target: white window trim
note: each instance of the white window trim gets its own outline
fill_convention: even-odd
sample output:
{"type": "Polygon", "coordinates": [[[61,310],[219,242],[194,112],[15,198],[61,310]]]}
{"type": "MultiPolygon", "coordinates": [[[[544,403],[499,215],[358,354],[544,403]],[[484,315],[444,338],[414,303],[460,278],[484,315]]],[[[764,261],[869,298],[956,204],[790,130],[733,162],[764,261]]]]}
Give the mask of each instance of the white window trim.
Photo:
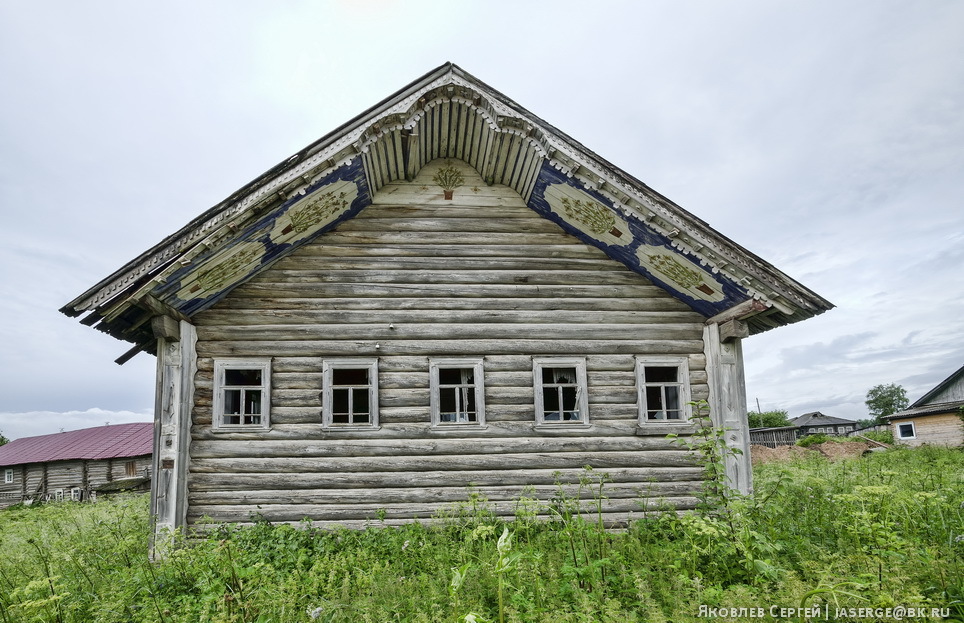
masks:
{"type": "Polygon", "coordinates": [[[430,383],[431,423],[432,428],[446,429],[451,428],[485,428],[484,383],[484,358],[450,358],[430,359],[430,383]],[[441,422],[441,408],[439,373],[439,368],[472,368],[474,377],[474,388],[476,412],[476,422],[441,422]]]}
{"type": "Polygon", "coordinates": [[[690,378],[687,357],[647,357],[637,356],[635,360],[635,372],[637,392],[638,420],[639,426],[643,426],[689,424],[691,416],[691,399],[690,378]],[[645,366],[675,366],[678,370],[679,397],[681,408],[681,418],[677,420],[665,419],[650,420],[647,416],[646,389],[647,385],[668,385],[664,383],[646,383],[644,379],[645,366]]]}
{"type": "Polygon", "coordinates": [[[915,422],[911,420],[912,421],[899,421],[895,423],[895,429],[896,436],[898,440],[912,440],[917,439],[915,422]],[[901,425],[910,425],[913,433],[909,436],[903,436],[901,432],[901,425]]]}
{"type": "Polygon", "coordinates": [[[322,429],[339,430],[343,429],[362,430],[373,430],[379,428],[378,390],[378,358],[339,358],[337,359],[326,359],[323,363],[322,422],[322,429]],[[334,369],[369,369],[369,399],[370,417],[368,423],[334,423],[332,415],[333,399],[332,391],[333,373],[334,369]]]}
{"type": "Polygon", "coordinates": [[[585,357],[533,357],[534,400],[535,406],[535,425],[542,428],[583,427],[590,426],[590,417],[588,405],[588,387],[586,361],[585,357]],[[546,420],[544,403],[542,373],[543,368],[554,368],[557,367],[573,367],[576,371],[577,394],[576,401],[581,417],[579,421],[565,420],[546,420]]]}
{"type": "Polygon", "coordinates": [[[4,483],[9,484],[14,482],[14,471],[11,467],[4,470],[4,483]]]}
{"type": "Polygon", "coordinates": [[[270,429],[271,381],[271,358],[257,358],[255,359],[215,359],[214,364],[214,385],[212,430],[221,432],[240,431],[265,431],[270,429]],[[228,424],[224,422],[224,373],[226,369],[249,369],[262,370],[262,384],[260,388],[262,392],[261,419],[260,424],[228,424]]]}

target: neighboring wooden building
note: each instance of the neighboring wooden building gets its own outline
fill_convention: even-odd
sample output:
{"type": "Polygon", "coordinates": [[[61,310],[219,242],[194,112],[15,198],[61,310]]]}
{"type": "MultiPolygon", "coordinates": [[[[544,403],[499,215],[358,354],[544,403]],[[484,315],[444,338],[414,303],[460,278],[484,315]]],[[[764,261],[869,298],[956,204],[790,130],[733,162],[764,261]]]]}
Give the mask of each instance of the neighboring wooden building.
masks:
{"type": "Polygon", "coordinates": [[[811,412],[792,419],[791,424],[798,429],[797,437],[801,438],[808,435],[819,434],[825,434],[831,436],[845,436],[855,431],[857,425],[856,421],[839,418],[824,415],[820,412],[811,412]]]}
{"type": "MultiPolygon", "coordinates": [[[[714,423],[727,428],[727,442],[745,451],[748,445],[741,339],[824,312],[832,305],[631,176],[454,65],[447,64],[426,75],[262,175],[65,306],[62,311],[135,346],[119,362],[143,350],[159,356],[154,510],[160,529],[191,525],[206,516],[224,522],[267,520],[360,526],[377,516],[392,524],[431,516],[476,488],[501,514],[512,515],[515,499],[524,494],[547,500],[557,493],[556,482],[576,482],[587,464],[612,476],[602,508],[607,521],[622,521],[657,503],[692,508],[702,475],[693,455],[667,440],[667,433],[691,434],[689,400],[707,400],[714,423]]],[[[752,486],[748,453],[728,462],[730,481],[744,491],[752,486]]]]}
{"type": "Polygon", "coordinates": [[[957,446],[964,445],[964,420],[961,413],[964,408],[964,368],[963,366],[903,411],[885,417],[892,428],[895,442],[912,446],[929,445],[957,446]]]}
{"type": "Polygon", "coordinates": [[[122,489],[147,490],[150,482],[153,439],[153,423],[129,423],[16,439],[0,447],[0,508],[30,501],[63,500],[91,500],[99,492],[110,492],[122,489]]]}

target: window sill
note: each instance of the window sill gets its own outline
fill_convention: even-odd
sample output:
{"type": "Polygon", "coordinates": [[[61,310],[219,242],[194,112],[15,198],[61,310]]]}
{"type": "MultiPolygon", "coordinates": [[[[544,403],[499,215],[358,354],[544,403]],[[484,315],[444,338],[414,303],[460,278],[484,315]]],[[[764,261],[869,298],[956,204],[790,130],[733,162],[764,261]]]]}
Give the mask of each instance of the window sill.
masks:
{"type": "Polygon", "coordinates": [[[221,426],[212,426],[211,431],[213,433],[221,434],[238,432],[251,433],[266,433],[271,431],[271,426],[249,425],[223,425],[221,426]]]}
{"type": "Polygon", "coordinates": [[[346,424],[342,425],[338,425],[322,426],[321,429],[324,432],[372,432],[381,430],[381,426],[363,425],[355,425],[346,424]]]}
{"type": "Polygon", "coordinates": [[[669,434],[684,435],[694,434],[697,429],[690,421],[682,421],[677,423],[667,423],[666,422],[637,424],[635,435],[640,436],[664,436],[669,434]]]}
{"type": "Polygon", "coordinates": [[[537,423],[533,424],[533,429],[539,432],[543,432],[559,430],[560,431],[585,430],[593,428],[592,423],[586,422],[548,422],[544,423],[537,423]]]}
{"type": "Polygon", "coordinates": [[[432,424],[429,430],[432,432],[437,432],[451,430],[457,431],[474,430],[485,430],[489,427],[485,424],[475,423],[460,423],[456,424],[432,424]]]}

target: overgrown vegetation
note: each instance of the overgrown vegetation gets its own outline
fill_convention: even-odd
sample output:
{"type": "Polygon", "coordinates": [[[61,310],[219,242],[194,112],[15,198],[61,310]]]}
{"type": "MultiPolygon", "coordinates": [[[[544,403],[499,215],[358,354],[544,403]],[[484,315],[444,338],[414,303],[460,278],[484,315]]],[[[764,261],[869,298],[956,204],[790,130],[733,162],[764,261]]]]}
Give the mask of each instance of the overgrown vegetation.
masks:
{"type": "Polygon", "coordinates": [[[469,621],[700,621],[700,606],[736,608],[830,604],[831,616],[836,607],[944,607],[964,619],[964,454],[959,450],[924,448],[891,450],[833,464],[815,453],[803,461],[758,466],[755,473],[757,496],[730,500],[726,507],[680,515],[672,512],[644,513],[624,531],[603,531],[596,502],[606,496],[606,474],[587,469],[581,486],[593,495],[582,504],[562,493],[548,504],[553,522],[537,521],[546,505],[527,498],[519,499],[516,522],[504,523],[490,513],[484,500],[473,494],[438,526],[381,527],[376,517],[365,531],[321,531],[306,523],[297,527],[262,523],[246,528],[224,526],[171,552],[167,558],[151,564],[147,556],[149,529],[145,497],[117,499],[92,505],[61,503],[0,513],[0,621],[110,622],[469,621]]]}

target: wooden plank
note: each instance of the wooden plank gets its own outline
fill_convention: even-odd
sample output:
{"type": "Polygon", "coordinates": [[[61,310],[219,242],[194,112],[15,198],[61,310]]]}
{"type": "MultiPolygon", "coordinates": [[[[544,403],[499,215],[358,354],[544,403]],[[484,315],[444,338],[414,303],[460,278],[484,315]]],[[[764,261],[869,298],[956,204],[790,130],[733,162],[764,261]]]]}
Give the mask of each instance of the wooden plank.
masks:
{"type": "Polygon", "coordinates": [[[545,219],[518,218],[501,221],[495,220],[488,216],[480,217],[476,211],[476,218],[451,219],[446,217],[426,218],[415,218],[408,215],[401,217],[353,219],[338,226],[338,232],[342,233],[353,232],[368,233],[389,231],[394,232],[420,232],[433,234],[445,232],[473,237],[483,234],[506,233],[543,234],[558,235],[562,232],[557,225],[545,219]]]}
{"type": "Polygon", "coordinates": [[[463,339],[441,340],[419,340],[392,342],[376,342],[372,340],[294,340],[273,344],[269,342],[227,342],[207,341],[198,344],[198,353],[203,356],[217,357],[308,356],[375,356],[384,357],[400,355],[460,355],[473,356],[511,354],[530,355],[534,353],[545,355],[633,354],[638,355],[686,355],[699,345],[703,344],[701,340],[638,341],[628,340],[622,341],[584,340],[574,344],[557,340],[522,339],[510,340],[489,338],[468,343],[463,339]]]}
{"type": "MultiPolygon", "coordinates": [[[[503,372],[532,372],[532,356],[501,354],[485,358],[485,369],[487,374],[503,372]]],[[[604,371],[633,371],[635,366],[634,356],[628,355],[603,354],[587,356],[587,368],[589,372],[604,371]]],[[[322,369],[323,357],[274,357],[273,368],[274,373],[309,372],[322,369]]],[[[398,356],[380,362],[379,373],[408,372],[422,372],[428,369],[428,357],[408,357],[398,356]]],[[[705,357],[701,354],[693,354],[688,357],[691,374],[698,370],[705,377],[705,357]]],[[[213,368],[208,358],[199,360],[199,367],[209,370],[213,368]]]]}
{"type": "MultiPolygon", "coordinates": [[[[385,256],[365,257],[361,256],[333,257],[302,256],[295,260],[283,259],[273,266],[278,270],[365,270],[376,272],[399,270],[477,270],[480,265],[479,259],[456,257],[385,256]]],[[[596,258],[562,258],[558,257],[538,258],[512,257],[493,257],[484,259],[484,265],[489,271],[510,270],[523,270],[534,272],[534,264],[537,260],[540,266],[546,270],[567,270],[571,272],[586,270],[610,273],[626,273],[630,272],[624,266],[596,258]]],[[[635,275],[639,283],[649,283],[645,278],[635,275]]]]}
{"type": "Polygon", "coordinates": [[[493,324],[497,323],[574,325],[579,324],[602,324],[614,326],[628,325],[627,330],[637,327],[644,331],[647,325],[684,323],[689,324],[699,323],[702,319],[696,314],[677,315],[654,311],[553,310],[550,314],[543,310],[479,310],[473,309],[451,310],[410,310],[406,309],[354,310],[272,309],[248,309],[243,314],[231,309],[216,309],[207,311],[199,322],[203,326],[226,325],[230,326],[303,324],[324,325],[359,324],[432,323],[493,324]]]}
{"type": "Polygon", "coordinates": [[[691,467],[697,465],[696,458],[690,452],[661,450],[638,453],[630,452],[553,452],[517,453],[494,455],[465,454],[458,456],[439,456],[427,463],[423,457],[397,456],[388,461],[378,457],[325,457],[309,458],[289,457],[260,460],[233,458],[192,459],[192,473],[298,473],[336,471],[359,472],[418,472],[441,469],[453,470],[508,469],[556,469],[589,466],[598,469],[625,467],[691,467]]]}
{"type": "MultiPolygon", "coordinates": [[[[277,309],[282,306],[287,310],[334,310],[345,311],[370,309],[375,311],[396,309],[401,310],[442,310],[451,311],[475,309],[486,311],[493,310],[563,311],[567,310],[594,311],[601,307],[611,311],[646,312],[672,312],[681,308],[682,304],[674,299],[638,298],[556,298],[506,297],[479,299],[458,299],[406,297],[391,298],[386,297],[345,298],[312,296],[313,292],[303,292],[301,296],[284,299],[283,305],[278,299],[259,296],[255,293],[246,294],[235,291],[236,297],[227,299],[219,304],[218,309],[244,311],[263,309],[277,309]]],[[[203,317],[200,313],[196,318],[203,325],[203,317]]]]}
{"type": "MultiPolygon", "coordinates": [[[[524,470],[431,471],[421,472],[423,480],[435,487],[535,486],[554,486],[558,483],[576,483],[587,474],[582,467],[557,470],[544,469],[524,470]]],[[[330,473],[304,473],[297,482],[298,488],[336,490],[365,488],[397,488],[396,475],[392,472],[334,472],[330,473]]],[[[681,483],[697,481],[702,478],[703,470],[699,467],[647,467],[643,468],[615,468],[594,472],[593,476],[605,475],[611,484],[681,483]]],[[[260,474],[218,473],[201,474],[194,473],[189,476],[191,492],[242,491],[263,489],[265,484],[260,474]]],[[[293,489],[290,482],[286,489],[293,489]]]]}
{"type": "Polygon", "coordinates": [[[273,270],[251,281],[258,286],[277,285],[282,286],[310,284],[389,284],[393,285],[410,284],[464,284],[468,286],[491,284],[522,284],[570,287],[603,284],[607,287],[623,286],[648,288],[651,295],[656,293],[653,285],[628,271],[561,270],[505,269],[495,270],[477,269],[436,269],[430,270],[410,269],[373,271],[363,268],[359,269],[331,270],[304,268],[273,270]]]}
{"type": "Polygon", "coordinates": [[[605,257],[602,251],[588,246],[575,246],[563,243],[559,244],[505,245],[501,244],[453,245],[450,240],[443,244],[427,244],[407,243],[397,244],[350,241],[334,242],[326,236],[324,246],[310,246],[299,250],[299,254],[304,253],[304,257],[383,257],[387,256],[434,257],[529,257],[536,263],[542,258],[560,257],[565,258],[585,258],[600,259],[605,257]]]}
{"type": "Polygon", "coordinates": [[[346,457],[398,457],[430,457],[434,461],[437,457],[475,455],[547,453],[629,452],[670,451],[679,449],[670,439],[646,437],[600,437],[596,436],[533,439],[513,437],[486,439],[424,439],[410,440],[401,446],[395,440],[375,439],[301,440],[276,440],[238,441],[221,439],[192,441],[191,454],[193,459],[268,459],[296,458],[300,459],[346,457]]]}
{"type": "Polygon", "coordinates": [[[340,340],[449,340],[453,339],[482,340],[497,335],[506,340],[522,338],[538,340],[563,340],[575,342],[583,340],[622,340],[645,339],[663,341],[698,339],[701,334],[698,325],[677,323],[642,325],[576,324],[468,323],[418,324],[401,322],[396,324],[341,324],[335,336],[329,326],[314,324],[257,325],[234,326],[222,325],[198,326],[199,337],[204,340],[229,341],[266,341],[283,342],[295,340],[321,341],[335,337],[340,340]]]}
{"type": "MultiPolygon", "coordinates": [[[[266,483],[256,483],[254,489],[236,489],[193,492],[190,497],[191,505],[253,504],[257,505],[272,504],[370,504],[374,499],[386,504],[465,502],[472,493],[493,502],[518,500],[523,497],[545,502],[562,494],[573,500],[589,501],[594,499],[595,489],[574,484],[518,486],[485,486],[469,488],[462,486],[430,486],[414,488],[365,488],[343,489],[326,487],[312,488],[264,488],[266,483]]],[[[605,483],[603,493],[607,499],[634,499],[638,498],[691,496],[698,493],[702,480],[642,483],[605,483]]]]}
{"type": "Polygon", "coordinates": [[[568,286],[564,284],[550,285],[532,285],[523,283],[503,284],[476,284],[471,289],[459,284],[415,283],[411,284],[401,283],[369,284],[363,282],[326,284],[323,288],[314,283],[298,283],[276,284],[251,281],[234,292],[234,296],[282,298],[286,296],[324,298],[386,298],[390,297],[409,298],[462,298],[481,299],[504,298],[561,298],[570,297],[592,299],[623,298],[649,298],[659,295],[658,286],[644,285],[623,286],[593,285],[568,286]]]}
{"type": "MultiPolygon", "coordinates": [[[[384,520],[411,521],[415,519],[432,519],[439,513],[439,507],[435,504],[401,504],[381,505],[376,502],[365,505],[263,505],[259,506],[227,505],[198,506],[193,509],[192,519],[196,520],[206,517],[217,522],[235,522],[244,517],[254,520],[266,520],[272,522],[300,522],[306,518],[318,518],[323,521],[337,522],[341,525],[352,520],[382,524],[384,520]]],[[[695,506],[696,498],[692,496],[652,499],[648,505],[643,500],[602,500],[602,514],[615,514],[619,516],[641,516],[645,509],[656,510],[661,504],[691,508],[695,506]]],[[[516,502],[491,502],[486,505],[496,514],[513,517],[517,509],[516,502]]],[[[458,508],[450,511],[454,515],[458,513],[458,508]]]]}

